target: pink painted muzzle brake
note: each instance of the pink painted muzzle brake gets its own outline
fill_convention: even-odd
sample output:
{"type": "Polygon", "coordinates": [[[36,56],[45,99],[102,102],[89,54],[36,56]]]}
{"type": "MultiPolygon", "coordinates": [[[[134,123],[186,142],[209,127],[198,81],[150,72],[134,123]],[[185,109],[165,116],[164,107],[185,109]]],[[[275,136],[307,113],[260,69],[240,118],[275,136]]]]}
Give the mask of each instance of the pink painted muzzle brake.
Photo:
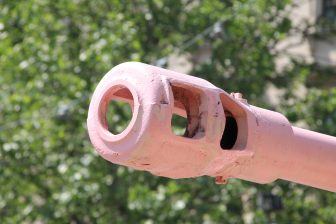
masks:
{"type": "MultiPolygon", "coordinates": [[[[230,94],[202,79],[182,74],[146,64],[134,62],[128,62],[119,65],[110,70],[99,83],[92,97],[89,110],[87,123],[90,139],[99,154],[108,161],[139,170],[145,170],[159,176],[174,178],[187,178],[205,175],[214,176],[218,182],[223,182],[228,178],[239,178],[260,183],[267,183],[281,178],[330,190],[336,189],[336,181],[317,180],[311,176],[318,175],[314,170],[323,171],[317,168],[318,162],[310,161],[306,168],[302,168],[293,157],[301,156],[299,160],[304,163],[306,156],[313,156],[318,153],[315,149],[307,150],[304,156],[292,148],[301,143],[296,140],[301,137],[302,132],[309,132],[307,136],[314,136],[310,132],[302,129],[293,128],[285,117],[278,113],[249,105],[240,93],[230,94]],[[131,104],[133,116],[127,128],[119,134],[113,134],[108,131],[106,117],[107,107],[110,100],[120,100],[131,104]],[[173,133],[171,123],[173,113],[187,118],[188,122],[184,136],[179,136],[173,133]],[[293,173],[293,169],[300,169],[299,173],[293,173]]],[[[326,168],[332,168],[336,158],[335,149],[331,155],[323,157],[326,168]]],[[[335,140],[329,136],[324,138],[331,143],[330,149],[336,146],[335,140]]],[[[329,175],[336,175],[335,170],[329,175]]]]}

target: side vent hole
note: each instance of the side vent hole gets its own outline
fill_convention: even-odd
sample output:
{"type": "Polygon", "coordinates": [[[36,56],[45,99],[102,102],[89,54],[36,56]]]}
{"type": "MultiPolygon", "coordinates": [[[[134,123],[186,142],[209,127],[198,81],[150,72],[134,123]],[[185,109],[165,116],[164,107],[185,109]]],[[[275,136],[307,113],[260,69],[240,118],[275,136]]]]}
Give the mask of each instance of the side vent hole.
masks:
{"type": "Polygon", "coordinates": [[[173,114],[171,122],[171,127],[174,134],[178,136],[184,136],[188,123],[187,118],[180,116],[176,114],[173,114]]]}
{"type": "Polygon", "coordinates": [[[173,84],[171,86],[174,98],[174,103],[173,114],[171,123],[172,131],[175,135],[182,136],[186,138],[194,138],[197,134],[197,138],[200,138],[204,136],[205,129],[203,128],[204,124],[201,124],[202,116],[200,111],[201,99],[201,95],[199,90],[189,87],[177,86],[173,84]]]}
{"type": "Polygon", "coordinates": [[[226,123],[223,135],[221,140],[220,145],[223,150],[228,150],[232,149],[236,142],[238,134],[238,127],[236,119],[231,115],[232,114],[227,113],[226,118],[226,123]]]}

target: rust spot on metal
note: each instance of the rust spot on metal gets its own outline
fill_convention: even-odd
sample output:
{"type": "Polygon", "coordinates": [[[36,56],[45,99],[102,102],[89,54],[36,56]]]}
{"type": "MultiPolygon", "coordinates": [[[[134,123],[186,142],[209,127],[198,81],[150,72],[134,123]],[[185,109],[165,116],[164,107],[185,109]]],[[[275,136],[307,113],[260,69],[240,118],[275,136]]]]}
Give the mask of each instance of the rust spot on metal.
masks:
{"type": "Polygon", "coordinates": [[[218,184],[219,184],[223,185],[228,183],[228,180],[223,176],[218,176],[216,177],[215,178],[215,183],[218,184]]]}

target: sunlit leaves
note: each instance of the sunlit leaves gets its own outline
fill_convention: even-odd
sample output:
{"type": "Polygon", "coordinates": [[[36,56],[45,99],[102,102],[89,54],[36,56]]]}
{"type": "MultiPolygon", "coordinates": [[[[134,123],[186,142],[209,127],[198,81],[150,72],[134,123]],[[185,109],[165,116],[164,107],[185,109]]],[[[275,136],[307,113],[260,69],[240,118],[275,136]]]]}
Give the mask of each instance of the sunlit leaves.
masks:
{"type": "MultiPolygon", "coordinates": [[[[95,153],[88,139],[86,128],[86,115],[90,97],[97,83],[107,71],[120,62],[133,60],[151,63],[174,52],[193,54],[203,45],[211,46],[210,58],[203,62],[193,64],[193,73],[198,75],[229,91],[242,91],[250,101],[266,105],[263,98],[268,81],[289,91],[305,83],[310,86],[317,83],[323,87],[320,79],[307,79],[314,68],[295,64],[293,69],[280,74],[275,71],[275,56],[271,50],[275,43],[284,38],[292,25],[283,11],[288,1],[164,1],[160,0],[116,1],[63,0],[59,1],[29,0],[21,1],[2,0],[0,4],[0,208],[0,223],[241,223],[249,217],[257,223],[266,223],[268,219],[276,220],[280,223],[335,223],[335,198],[332,194],[283,182],[263,186],[232,179],[226,186],[215,185],[212,178],[204,177],[196,179],[172,180],[151,175],[108,163],[95,153]],[[283,198],[284,210],[269,214],[257,207],[257,196],[263,192],[273,192],[283,198]],[[216,28],[187,46],[183,45],[211,26],[216,28]]],[[[297,101],[290,93],[291,107],[287,107],[291,120],[303,120],[313,129],[335,135],[335,103],[336,95],[334,90],[308,89],[307,98],[297,101]]],[[[110,119],[116,119],[115,130],[123,130],[131,113],[124,108],[112,106],[110,119]]]]}

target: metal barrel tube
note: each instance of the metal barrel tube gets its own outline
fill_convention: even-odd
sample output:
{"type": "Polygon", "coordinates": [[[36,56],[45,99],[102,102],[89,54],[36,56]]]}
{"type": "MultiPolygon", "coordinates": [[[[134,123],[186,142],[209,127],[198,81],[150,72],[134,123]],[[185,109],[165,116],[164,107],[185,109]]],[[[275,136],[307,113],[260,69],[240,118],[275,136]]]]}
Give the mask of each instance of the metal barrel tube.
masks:
{"type": "Polygon", "coordinates": [[[284,164],[281,170],[280,178],[291,181],[331,191],[336,191],[336,138],[334,137],[307,130],[295,127],[293,127],[293,135],[291,141],[290,139],[291,145],[290,149],[283,160],[291,161],[292,162],[284,164]]]}
{"type": "Polygon", "coordinates": [[[283,179],[331,191],[336,191],[336,138],[291,126],[290,122],[282,114],[250,105],[239,93],[229,94],[205,80],[153,66],[135,62],[128,62],[116,66],[107,73],[96,88],[92,97],[89,110],[87,123],[90,139],[98,153],[108,161],[140,170],[148,171],[155,175],[173,178],[188,178],[206,175],[216,177],[216,182],[224,183],[227,178],[238,178],[259,183],[268,183],[278,179],[283,179]],[[106,118],[107,106],[110,100],[121,100],[129,103],[132,108],[133,116],[127,128],[119,134],[114,134],[108,131],[106,118]],[[182,136],[174,135],[171,126],[173,113],[187,118],[186,133],[182,136]]]}

